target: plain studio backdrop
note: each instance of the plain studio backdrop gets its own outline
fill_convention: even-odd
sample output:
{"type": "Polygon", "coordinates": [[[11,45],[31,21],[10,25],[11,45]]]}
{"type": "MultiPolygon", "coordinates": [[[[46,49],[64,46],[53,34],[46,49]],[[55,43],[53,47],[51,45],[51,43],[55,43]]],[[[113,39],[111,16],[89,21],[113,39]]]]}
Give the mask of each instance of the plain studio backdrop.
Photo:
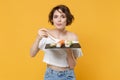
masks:
{"type": "Polygon", "coordinates": [[[120,80],[120,26],[120,1],[118,0],[0,0],[0,80],[43,80],[44,74],[46,68],[46,64],[42,61],[44,55],[43,51],[39,52],[36,56],[35,58],[31,58],[29,54],[31,46],[36,37],[38,29],[42,28],[43,27],[49,28],[53,28],[48,21],[48,15],[51,9],[55,6],[59,4],[64,4],[68,6],[75,17],[75,20],[72,25],[68,26],[67,29],[77,34],[79,38],[79,40],[81,44],[84,56],[78,59],[77,61],[77,65],[75,68],[75,72],[77,79],[78,80],[120,80]]]}

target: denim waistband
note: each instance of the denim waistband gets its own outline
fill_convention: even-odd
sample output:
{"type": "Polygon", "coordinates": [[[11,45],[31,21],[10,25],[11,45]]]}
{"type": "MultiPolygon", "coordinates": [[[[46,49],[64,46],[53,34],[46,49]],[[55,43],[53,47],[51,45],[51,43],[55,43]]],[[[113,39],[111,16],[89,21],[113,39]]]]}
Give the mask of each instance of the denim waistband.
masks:
{"type": "Polygon", "coordinates": [[[60,71],[54,70],[48,67],[47,70],[49,73],[58,74],[67,74],[71,72],[74,72],[73,69],[67,69],[63,71],[60,71]]]}
{"type": "Polygon", "coordinates": [[[74,70],[72,69],[67,69],[63,71],[57,71],[52,69],[48,67],[47,66],[47,70],[46,71],[44,80],[76,80],[74,73],[74,70]]]}

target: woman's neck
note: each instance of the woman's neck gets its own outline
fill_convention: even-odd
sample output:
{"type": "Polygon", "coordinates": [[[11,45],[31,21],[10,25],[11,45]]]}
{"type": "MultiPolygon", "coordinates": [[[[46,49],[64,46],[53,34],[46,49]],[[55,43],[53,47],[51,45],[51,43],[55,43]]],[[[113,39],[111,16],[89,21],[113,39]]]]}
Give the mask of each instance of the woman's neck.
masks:
{"type": "Polygon", "coordinates": [[[65,29],[61,30],[57,29],[54,29],[54,31],[56,38],[60,39],[64,36],[66,35],[67,31],[65,29]]]}
{"type": "Polygon", "coordinates": [[[54,29],[57,34],[65,34],[66,32],[66,30],[64,29],[59,30],[61,29],[54,29]]]}

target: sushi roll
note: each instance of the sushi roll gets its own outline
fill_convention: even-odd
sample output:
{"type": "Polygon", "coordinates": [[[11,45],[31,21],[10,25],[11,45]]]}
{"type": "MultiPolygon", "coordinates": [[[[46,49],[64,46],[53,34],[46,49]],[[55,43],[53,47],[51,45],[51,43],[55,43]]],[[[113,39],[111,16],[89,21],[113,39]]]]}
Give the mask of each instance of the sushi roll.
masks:
{"type": "Polygon", "coordinates": [[[56,43],[52,43],[51,42],[50,47],[55,47],[56,45],[56,43]]]}
{"type": "Polygon", "coordinates": [[[59,42],[58,44],[57,42],[56,47],[61,47],[62,46],[59,42]]]}
{"type": "Polygon", "coordinates": [[[65,47],[70,47],[72,45],[72,41],[66,40],[65,43],[65,47]]]}
{"type": "Polygon", "coordinates": [[[56,43],[56,47],[62,47],[64,44],[64,40],[60,40],[60,41],[56,43]]]}

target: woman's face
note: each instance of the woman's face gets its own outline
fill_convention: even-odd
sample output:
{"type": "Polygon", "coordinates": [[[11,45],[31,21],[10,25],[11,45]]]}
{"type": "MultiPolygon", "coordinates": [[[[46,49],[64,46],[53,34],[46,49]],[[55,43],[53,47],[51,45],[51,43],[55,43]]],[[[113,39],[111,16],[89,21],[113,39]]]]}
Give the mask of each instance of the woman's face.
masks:
{"type": "Polygon", "coordinates": [[[67,19],[65,13],[64,13],[59,9],[60,10],[56,10],[53,15],[53,25],[58,29],[63,30],[64,29],[66,25],[66,21],[67,19]]]}

